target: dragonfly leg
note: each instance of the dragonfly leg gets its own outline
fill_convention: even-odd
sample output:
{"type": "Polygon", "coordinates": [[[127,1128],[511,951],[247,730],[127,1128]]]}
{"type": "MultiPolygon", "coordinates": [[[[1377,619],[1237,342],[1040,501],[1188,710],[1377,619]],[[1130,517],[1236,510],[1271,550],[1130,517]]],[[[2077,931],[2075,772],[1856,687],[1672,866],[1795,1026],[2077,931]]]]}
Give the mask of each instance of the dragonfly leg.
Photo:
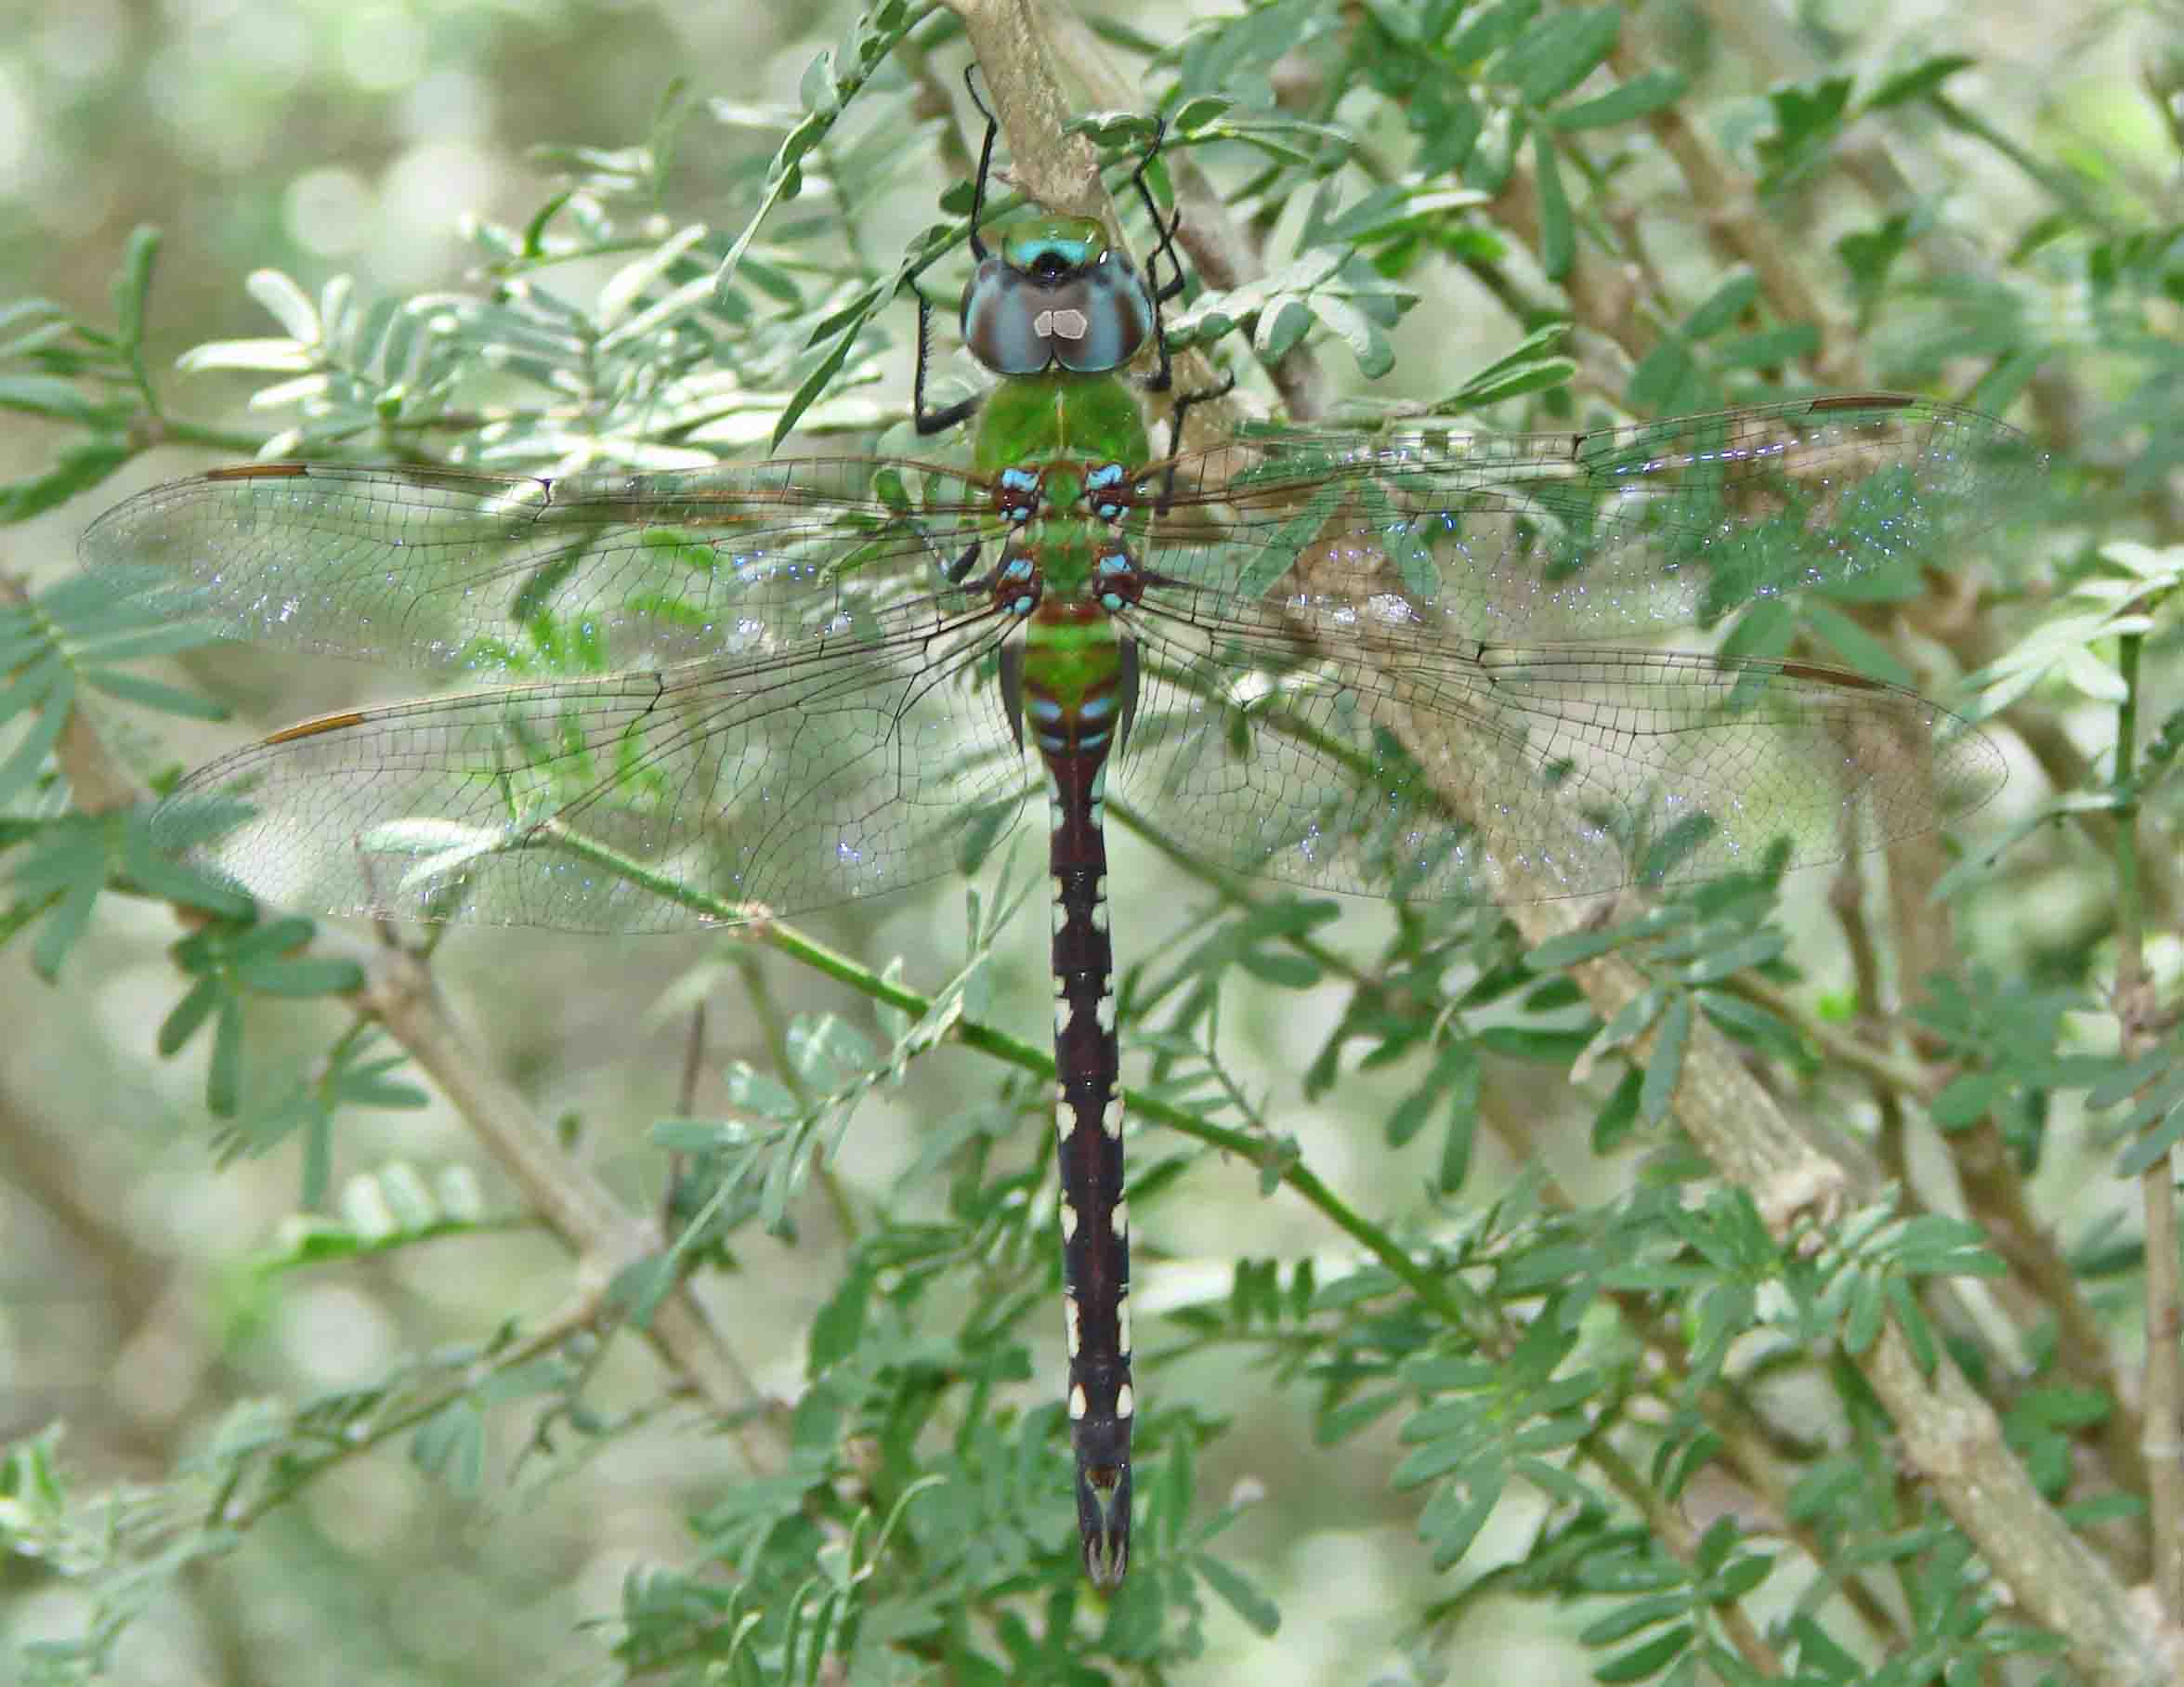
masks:
{"type": "Polygon", "coordinates": [[[977,67],[975,61],[965,68],[964,78],[969,98],[987,121],[974,188],[974,199],[967,243],[974,260],[983,261],[988,255],[979,233],[985,193],[990,172],[991,160],[998,134],[998,120],[977,94],[974,78],[977,67]]]}
{"type": "Polygon", "coordinates": [[[1145,174],[1162,148],[1165,133],[1165,119],[1157,120],[1154,135],[1135,167],[1131,179],[1159,238],[1146,262],[1146,276],[1150,292],[1156,306],[1180,296],[1185,285],[1184,272],[1174,248],[1174,236],[1181,224],[1183,213],[1179,207],[1171,219],[1164,219],[1152,192],[1145,174]],[[1164,255],[1171,265],[1171,279],[1163,285],[1157,275],[1157,263],[1164,255]]]}
{"type": "MultiPolygon", "coordinates": [[[[916,432],[922,437],[942,432],[965,421],[978,406],[977,395],[937,412],[927,412],[925,400],[925,384],[929,355],[930,322],[934,307],[914,280],[909,282],[920,307],[913,395],[913,419],[916,432]]],[[[964,79],[970,98],[987,122],[974,182],[967,244],[974,261],[983,262],[989,255],[979,231],[994,148],[998,136],[998,120],[976,93],[974,62],[965,69],[964,79]]]]}
{"type": "Polygon", "coordinates": [[[944,578],[952,585],[961,585],[969,576],[979,558],[984,548],[982,541],[973,540],[957,557],[943,569],[944,578]]]}
{"type": "Polygon", "coordinates": [[[1144,383],[1147,391],[1165,392],[1172,383],[1170,353],[1161,317],[1161,306],[1182,294],[1186,280],[1173,240],[1184,216],[1180,205],[1171,217],[1164,217],[1151,190],[1146,172],[1162,149],[1166,120],[1160,119],[1131,177],[1158,239],[1145,262],[1147,291],[1153,308],[1153,337],[1158,360],[1158,370],[1144,383]],[[1171,278],[1163,284],[1157,273],[1157,266],[1163,255],[1171,264],[1171,278]]]}
{"type": "Polygon", "coordinates": [[[926,399],[926,381],[929,358],[930,320],[935,307],[914,281],[909,283],[918,302],[919,313],[913,391],[913,424],[917,434],[922,437],[938,433],[960,425],[976,410],[981,398],[977,394],[939,411],[928,411],[926,399]]]}
{"type": "Polygon", "coordinates": [[[1182,450],[1185,418],[1190,409],[1197,404],[1226,396],[1236,386],[1236,377],[1232,373],[1217,386],[1177,395],[1170,410],[1170,439],[1167,464],[1162,478],[1160,494],[1155,503],[1156,514],[1167,515],[1172,502],[1175,477],[1182,450]]]}
{"type": "Polygon", "coordinates": [[[1010,638],[1002,643],[998,652],[998,682],[1008,723],[1018,752],[1023,751],[1023,679],[1025,650],[1021,639],[1010,638]]]}
{"type": "MultiPolygon", "coordinates": [[[[1153,137],[1131,177],[1159,240],[1146,259],[1146,277],[1154,315],[1153,338],[1158,361],[1157,370],[1143,383],[1148,392],[1166,392],[1173,383],[1171,354],[1160,307],[1183,294],[1186,278],[1173,242],[1184,216],[1180,205],[1171,216],[1164,218],[1151,190],[1145,173],[1161,149],[1165,134],[1165,120],[1157,124],[1153,137]],[[1163,284],[1157,268],[1163,255],[1171,264],[1171,278],[1163,284]]],[[[1217,386],[1177,396],[1171,414],[1170,465],[1166,475],[1157,508],[1164,514],[1172,497],[1174,472],[1172,460],[1181,451],[1184,420],[1191,406],[1225,396],[1236,385],[1233,373],[1217,386]]]]}

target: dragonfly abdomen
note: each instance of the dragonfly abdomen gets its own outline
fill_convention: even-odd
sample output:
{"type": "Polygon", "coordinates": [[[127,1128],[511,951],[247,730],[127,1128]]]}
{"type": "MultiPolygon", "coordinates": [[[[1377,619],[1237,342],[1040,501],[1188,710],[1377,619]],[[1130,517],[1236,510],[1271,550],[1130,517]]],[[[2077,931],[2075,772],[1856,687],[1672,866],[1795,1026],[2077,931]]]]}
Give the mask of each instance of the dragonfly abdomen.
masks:
{"type": "Polygon", "coordinates": [[[1087,1574],[1101,1587],[1117,1586],[1126,1570],[1131,1516],[1130,1449],[1134,1403],[1130,1363],[1128,1232],[1103,808],[1105,766],[1124,702],[1121,645],[1114,623],[1093,606],[1048,601],[1033,613],[1024,667],[1025,713],[1049,773],[1050,861],[1054,895],[1053,937],[1055,1096],[1069,1380],[1067,1405],[1075,1457],[1077,1498],[1087,1574]]]}

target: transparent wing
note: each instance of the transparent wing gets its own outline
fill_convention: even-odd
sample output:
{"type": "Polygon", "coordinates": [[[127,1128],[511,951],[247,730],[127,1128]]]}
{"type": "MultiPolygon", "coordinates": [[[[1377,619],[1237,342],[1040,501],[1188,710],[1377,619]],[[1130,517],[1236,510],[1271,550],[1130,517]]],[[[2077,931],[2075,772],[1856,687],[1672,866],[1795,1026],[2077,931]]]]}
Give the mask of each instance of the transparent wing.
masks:
{"type": "Polygon", "coordinates": [[[990,610],[948,618],[928,607],[893,611],[882,629],[785,657],[501,688],[331,716],[289,729],[193,772],[154,816],[158,839],[255,893],[284,904],[337,912],[626,932],[713,925],[830,904],[959,871],[1014,823],[1027,791],[1023,764],[993,690],[974,672],[1004,630],[990,610]]]}
{"type": "Polygon", "coordinates": [[[1498,436],[1421,430],[1387,436],[1276,431],[1176,460],[1172,503],[1180,518],[1158,567],[1194,587],[1256,601],[1310,593],[1331,602],[1396,589],[1471,639],[1548,642],[1705,623],[1757,597],[1855,582],[1869,593],[1914,594],[1917,569],[1942,546],[1991,524],[2032,482],[2041,460],[2020,432],[1976,411],[1894,395],[1834,396],[1571,435],[1498,436]],[[1335,568],[1321,565],[1309,583],[1290,577],[1299,556],[1326,562],[1347,541],[1391,563],[1347,587],[1335,568]],[[1194,515],[1209,518],[1207,538],[1188,530],[1194,515]]]}
{"type": "Polygon", "coordinates": [[[1155,583],[1127,614],[1145,677],[1117,789],[1184,848],[1238,869],[1322,888],[1531,897],[1718,877],[1781,844],[1799,866],[1935,828],[1988,800],[2004,778],[2000,753],[1966,723],[1914,693],[1822,664],[1561,642],[1704,621],[1756,597],[1855,580],[1870,590],[1912,590],[1920,561],[1994,519],[2027,486],[2038,461],[2011,428],[1953,407],[1882,397],[1808,402],[1573,437],[1276,438],[1179,463],[1179,512],[1145,557],[1155,583]]]}
{"type": "Polygon", "coordinates": [[[755,655],[824,632],[846,602],[907,582],[915,588],[995,524],[984,493],[941,468],[902,459],[782,460],[683,476],[530,477],[446,470],[287,464],[246,464],[143,491],[100,517],[85,534],[80,552],[92,568],[151,564],[175,583],[176,611],[209,616],[232,636],[356,658],[464,672],[479,679],[533,677],[544,657],[578,657],[600,670],[663,668],[683,660],[755,655]],[[551,653],[535,647],[538,629],[567,647],[551,653]]]}
{"type": "Polygon", "coordinates": [[[456,668],[490,678],[588,672],[307,722],[192,773],[154,819],[163,840],[247,889],[282,903],[335,911],[619,931],[662,929],[804,909],[950,873],[1013,824],[1027,790],[1022,760],[989,675],[1004,623],[985,595],[951,583],[946,564],[993,525],[958,479],[925,465],[871,461],[761,464],[701,477],[544,480],[426,471],[268,465],[202,476],[140,495],[95,523],[83,546],[94,564],[161,563],[229,633],[308,648],[456,668]]]}
{"type": "MultiPolygon", "coordinates": [[[[2035,462],[2015,432],[1972,412],[1884,396],[1824,399],[1568,437],[1269,435],[1176,462],[1144,559],[1153,582],[1127,617],[1147,664],[1121,778],[1183,845],[1245,869],[1334,888],[1454,892],[1496,865],[1550,893],[1717,872],[1780,839],[1803,861],[1942,822],[2000,783],[1993,748],[1919,698],[1812,663],[1751,663],[1554,642],[1708,619],[1753,597],[1854,579],[1872,591],[1912,590],[1918,560],[2007,505],[2035,462]]],[[[463,669],[494,680],[584,668],[595,674],[334,717],[291,730],[194,775],[162,817],[177,841],[241,820],[199,856],[266,895],[316,907],[624,930],[721,919],[720,905],[803,909],[946,872],[1014,817],[1023,763],[989,678],[1002,627],[972,578],[1002,524],[983,487],[915,461],[829,459],[733,467],[689,477],[533,478],[446,472],[257,464],[158,488],[102,517],[84,541],[92,563],[160,563],[232,633],[299,647],[463,669]],[[662,900],[647,873],[698,889],[711,904],[662,900]]]]}

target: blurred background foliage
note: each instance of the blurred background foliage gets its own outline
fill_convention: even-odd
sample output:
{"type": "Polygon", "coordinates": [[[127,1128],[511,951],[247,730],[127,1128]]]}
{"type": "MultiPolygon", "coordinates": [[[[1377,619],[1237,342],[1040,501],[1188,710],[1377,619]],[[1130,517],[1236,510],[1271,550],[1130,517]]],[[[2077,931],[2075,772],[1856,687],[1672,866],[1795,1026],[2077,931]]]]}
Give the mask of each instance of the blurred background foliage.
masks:
{"type": "MultiPolygon", "coordinates": [[[[1661,5],[1034,8],[1078,111],[1166,110],[1186,155],[1232,203],[1255,273],[1204,249],[1180,329],[1243,370],[1245,404],[1338,411],[1456,395],[1483,425],[1563,427],[1761,399],[1811,386],[1903,386],[2008,412],[2055,454],[2040,521],[1903,613],[1862,624],[1925,688],[1992,719],[2013,770],[2005,794],[1926,866],[1890,859],[1888,890],[1931,883],[1955,858],[1953,922],[1902,902],[1872,930],[1806,873],[1779,914],[1714,909],[1721,952],[1759,959],[1733,1018],[1744,1057],[1815,1129],[1854,1139],[1905,1207],[1969,1213],[2014,1275],[1989,1293],[1955,1230],[1864,1231],[1827,1257],[1792,1314],[1779,1286],[1798,1282],[1656,1118],[1576,990],[1482,992],[1469,1040],[1440,1043],[1420,938],[1385,909],[1236,908],[1145,846],[1118,845],[1143,1028],[1125,1042],[1126,1083],[1154,1069],[1230,1125],[1265,1127],[1260,1164],[1140,1130],[1141,1384],[1165,1413],[1143,1484],[1170,1570],[1100,1607],[1076,1584],[1034,1096],[960,1050],[888,1072],[919,1035],[822,976],[747,945],[458,933],[432,965],[482,1065],[632,1208],[702,1219],[685,1262],[752,1387],[795,1414],[759,1415],[755,1452],[628,1335],[597,1340],[564,1245],[386,1039],[364,1032],[336,998],[359,949],[292,953],[293,929],[177,940],[172,893],[120,832],[61,830],[67,744],[9,739],[10,964],[0,971],[0,1629],[16,1678],[132,1683],[694,1680],[748,1611],[761,1615],[726,1675],[768,1678],[1548,1680],[1754,1666],[1739,1619],[1810,1680],[2039,1679],[2023,1630],[1948,1515],[1894,1464],[1888,1421],[1850,1366],[1887,1307],[1940,1339],[2004,1410],[2013,1449],[2125,1581],[2147,1571],[2120,1400],[2138,1389],[2142,1233],[2131,1179],[2176,1130],[2163,1032],[2127,1027],[2122,1062],[2108,991],[2128,940],[2164,992],[2178,962],[2169,714],[2183,266],[2177,257],[2180,47],[2161,8],[1661,5]],[[1491,1513],[1454,1519],[1406,1471],[1403,1416],[1357,1409],[1341,1367],[1362,1374],[1427,1348],[1321,1213],[1263,1189],[1303,1164],[1454,1275],[1498,1260],[1489,1301],[1514,1329],[1537,1296],[1676,1234],[1658,1280],[1595,1310],[1589,1427],[1573,1409],[1538,1420],[1542,1446],[1612,1428],[1654,1463],[1615,1497],[1540,1471],[1491,1513]],[[721,1192],[738,1140],[668,1117],[796,1121],[844,1145],[780,1236],[721,1192]],[[989,1222],[1025,1246],[1012,1339],[964,1390],[963,1296],[927,1267],[989,1222]],[[935,1533],[992,1544],[961,1578],[924,1587],[874,1540],[899,1509],[932,1505],[935,1533]],[[2125,938],[2116,818],[2139,816],[2147,933],[2125,938]],[[1857,1005],[1894,1007],[1929,968],[1957,976],[1923,1014],[1858,1034],[1857,1005]],[[2123,703],[2151,741],[2141,787],[2112,759],[2123,703]],[[1408,1021],[1359,980],[1402,976],[1408,1021]],[[686,1095],[693,1007],[704,1003],[703,1059],[686,1095]],[[951,1484],[911,1498],[920,1458],[951,1484]]],[[[797,412],[813,438],[854,442],[906,412],[912,320],[901,270],[939,254],[928,291],[950,297],[970,159],[959,74],[968,54],[944,11],[655,4],[21,7],[0,33],[0,571],[41,589],[69,577],[73,541],[125,491],[258,448],[678,467],[752,450],[797,412]],[[495,364],[485,347],[522,345],[488,282],[535,272],[588,314],[595,356],[495,364]],[[142,304],[140,367],[71,336],[142,304]]],[[[1044,1036],[1044,921],[1008,924],[959,885],[804,923],[911,987],[1033,1041],[1044,1036]]],[[[415,681],[228,647],[150,668],[241,719],[155,718],[169,693],[109,693],[96,716],[107,753],[139,780],[239,742],[255,729],[415,689],[415,681]]],[[[1505,1382],[1541,1380],[1568,1356],[1535,1344],[1509,1358],[1505,1382]]],[[[1491,922],[1462,940],[1512,971],[1523,945],[1491,922]]],[[[113,656],[146,654],[152,631],[106,629],[113,656]]]]}

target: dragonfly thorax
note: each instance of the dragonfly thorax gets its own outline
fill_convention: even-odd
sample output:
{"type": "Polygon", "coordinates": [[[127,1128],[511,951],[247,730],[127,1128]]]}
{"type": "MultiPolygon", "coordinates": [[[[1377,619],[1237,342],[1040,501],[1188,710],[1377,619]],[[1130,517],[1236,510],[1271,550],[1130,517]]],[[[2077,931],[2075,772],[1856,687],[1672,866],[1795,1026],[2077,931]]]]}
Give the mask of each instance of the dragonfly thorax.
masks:
{"type": "Polygon", "coordinates": [[[1089,540],[1081,531],[1066,530],[1054,538],[1041,535],[1012,541],[1001,560],[986,582],[997,610],[1021,618],[1027,617],[1048,597],[1071,606],[1096,604],[1105,612],[1118,613],[1142,602],[1148,580],[1125,539],[1116,535],[1089,540]]]}
{"type": "Polygon", "coordinates": [[[1154,330],[1155,313],[1151,294],[1128,256],[1107,246],[1101,224],[1090,218],[1042,216],[1015,221],[998,229],[998,250],[984,256],[965,288],[960,315],[963,340],[985,368],[1003,376],[1032,375],[1055,366],[1078,373],[1099,373],[1120,368],[1135,355],[1154,330]]]}

